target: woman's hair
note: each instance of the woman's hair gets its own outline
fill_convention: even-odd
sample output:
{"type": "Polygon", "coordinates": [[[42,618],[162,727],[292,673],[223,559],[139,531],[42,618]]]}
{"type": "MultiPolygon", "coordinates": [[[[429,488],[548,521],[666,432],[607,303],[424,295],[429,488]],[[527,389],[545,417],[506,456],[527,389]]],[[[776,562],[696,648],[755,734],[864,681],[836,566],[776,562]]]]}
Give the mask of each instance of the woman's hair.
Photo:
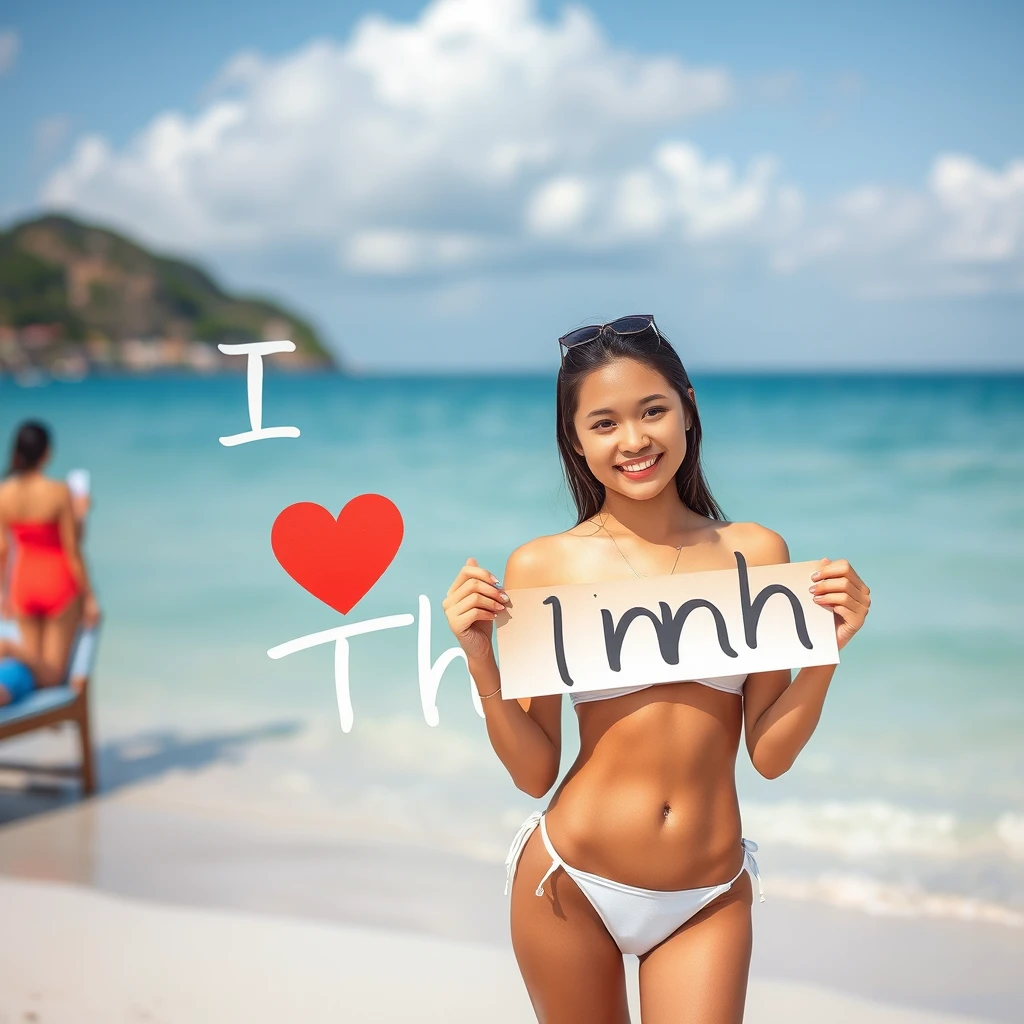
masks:
{"type": "Polygon", "coordinates": [[[687,452],[675,476],[676,488],[683,503],[694,512],[716,520],[725,520],[725,516],[711,493],[703,473],[700,448],[702,433],[698,411],[687,390],[691,385],[679,356],[663,334],[659,338],[653,328],[640,334],[622,335],[607,331],[595,340],[568,348],[557,377],[556,394],[557,415],[556,438],[568,485],[576,505],[579,525],[600,511],[605,497],[605,486],[598,481],[588,466],[585,458],[574,450],[572,441],[578,441],[573,422],[583,381],[588,374],[617,358],[630,358],[643,363],[663,376],[675,390],[690,415],[692,426],[687,436],[687,452]]]}
{"type": "Polygon", "coordinates": [[[43,459],[50,447],[50,431],[41,421],[28,420],[21,423],[16,432],[12,446],[10,460],[6,475],[10,475],[35,469],[43,459]]]}

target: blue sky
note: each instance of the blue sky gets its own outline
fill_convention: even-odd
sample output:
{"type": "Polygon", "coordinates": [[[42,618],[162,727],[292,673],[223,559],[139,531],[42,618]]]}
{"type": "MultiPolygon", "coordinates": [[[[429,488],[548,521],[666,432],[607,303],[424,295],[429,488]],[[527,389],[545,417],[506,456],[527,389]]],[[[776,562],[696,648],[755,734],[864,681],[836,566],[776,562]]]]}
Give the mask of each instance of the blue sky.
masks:
{"type": "Polygon", "coordinates": [[[509,0],[337,4],[179,3],[170,8],[102,1],[86,5],[6,3],[0,14],[0,119],[7,157],[0,167],[0,216],[5,223],[49,206],[114,225],[156,247],[197,257],[232,287],[271,292],[309,315],[347,363],[368,369],[545,368],[557,363],[556,336],[573,326],[637,310],[652,311],[692,365],[738,368],[1022,366],[1024,357],[1024,121],[1021,117],[1024,14],[1017,4],[708,5],[598,2],[577,6],[509,0]]]}

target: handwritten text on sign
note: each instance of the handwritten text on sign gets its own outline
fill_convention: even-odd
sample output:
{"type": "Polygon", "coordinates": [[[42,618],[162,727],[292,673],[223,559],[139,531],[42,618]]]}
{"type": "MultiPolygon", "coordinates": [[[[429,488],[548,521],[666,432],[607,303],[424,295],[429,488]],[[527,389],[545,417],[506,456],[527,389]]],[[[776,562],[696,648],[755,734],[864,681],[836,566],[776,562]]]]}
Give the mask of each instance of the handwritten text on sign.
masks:
{"type": "Polygon", "coordinates": [[[502,695],[504,699],[714,677],[839,663],[833,610],[815,604],[809,590],[812,572],[821,567],[817,561],[748,567],[741,553],[735,552],[736,568],[623,581],[506,590],[512,600],[508,611],[499,613],[496,621],[502,695]]]}

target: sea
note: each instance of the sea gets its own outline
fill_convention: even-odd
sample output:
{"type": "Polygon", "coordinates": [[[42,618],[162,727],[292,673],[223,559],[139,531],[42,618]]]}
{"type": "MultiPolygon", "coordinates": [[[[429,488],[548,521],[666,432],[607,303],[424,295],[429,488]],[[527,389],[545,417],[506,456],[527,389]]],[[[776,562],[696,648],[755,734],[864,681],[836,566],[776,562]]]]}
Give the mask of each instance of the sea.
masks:
{"type": "MultiPolygon", "coordinates": [[[[54,430],[53,476],[87,468],[94,496],[84,548],[104,615],[93,690],[100,743],[130,736],[189,736],[192,754],[208,736],[274,744],[275,729],[306,741],[282,746],[272,774],[258,779],[263,795],[383,834],[414,821],[419,840],[500,862],[517,825],[538,803],[515,789],[489,745],[463,660],[448,666],[437,694],[438,722],[429,725],[420,700],[416,661],[421,599],[426,597],[432,659],[454,644],[440,604],[469,555],[500,578],[510,551],[535,536],[567,530],[576,521],[554,443],[554,376],[357,376],[268,373],[263,382],[262,426],[295,426],[300,434],[227,446],[218,439],[250,429],[244,375],[103,377],[22,385],[0,378],[0,437],[4,459],[15,426],[27,417],[39,417],[54,430]],[[291,503],[315,502],[334,512],[364,492],[385,495],[401,510],[405,535],[394,561],[370,592],[345,616],[305,592],[277,563],[269,539],[276,516],[291,503]],[[401,613],[417,618],[415,625],[354,637],[350,644],[351,729],[340,726],[331,644],[269,658],[273,646],[339,625],[401,613]]],[[[817,730],[789,772],[772,781],[756,774],[741,743],[736,767],[745,836],[756,841],[766,893],[824,902],[870,913],[959,918],[1024,928],[1024,628],[1024,375],[728,375],[694,373],[709,483],[728,519],[760,522],[786,537],[793,561],[847,558],[872,589],[872,608],[865,627],[843,651],[817,730]]],[[[565,701],[562,771],[579,750],[574,715],[565,701]]]]}

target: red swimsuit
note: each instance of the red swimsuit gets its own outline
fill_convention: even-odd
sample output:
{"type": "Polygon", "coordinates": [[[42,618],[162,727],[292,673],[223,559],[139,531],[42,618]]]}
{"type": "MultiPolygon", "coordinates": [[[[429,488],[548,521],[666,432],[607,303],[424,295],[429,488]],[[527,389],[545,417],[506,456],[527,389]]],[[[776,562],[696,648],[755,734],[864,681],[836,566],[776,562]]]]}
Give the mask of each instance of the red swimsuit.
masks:
{"type": "Polygon", "coordinates": [[[80,590],[61,543],[57,521],[10,523],[9,527],[17,544],[10,582],[10,599],[15,615],[53,617],[63,611],[80,590]]]}

